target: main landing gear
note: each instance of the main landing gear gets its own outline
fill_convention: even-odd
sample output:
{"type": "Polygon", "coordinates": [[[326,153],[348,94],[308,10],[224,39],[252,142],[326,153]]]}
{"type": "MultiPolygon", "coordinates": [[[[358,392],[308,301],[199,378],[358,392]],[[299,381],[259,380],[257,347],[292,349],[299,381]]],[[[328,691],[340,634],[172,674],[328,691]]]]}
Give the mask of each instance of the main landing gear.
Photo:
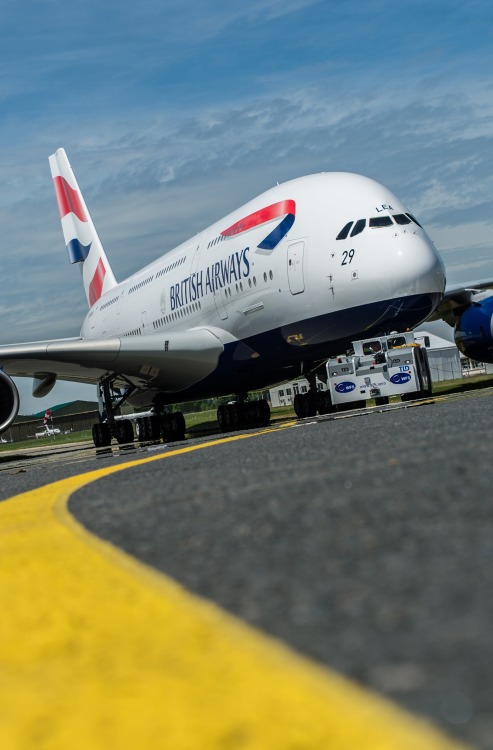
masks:
{"type": "Polygon", "coordinates": [[[136,419],[136,433],[139,441],[151,443],[160,441],[169,442],[184,440],[186,428],[184,416],[182,412],[173,412],[160,415],[151,415],[136,419]]]}
{"type": "Polygon", "coordinates": [[[321,415],[329,414],[336,411],[336,407],[332,404],[329,391],[318,391],[316,384],[316,380],[314,375],[307,375],[306,377],[309,383],[309,390],[305,393],[297,393],[294,397],[293,405],[296,415],[299,419],[316,416],[317,412],[321,415]]]}
{"type": "MultiPolygon", "coordinates": [[[[95,448],[109,447],[113,438],[121,445],[134,443],[134,428],[132,420],[116,418],[115,413],[130,394],[132,389],[127,390],[122,393],[114,389],[112,379],[107,379],[100,384],[99,391],[100,413],[101,413],[100,422],[92,425],[92,435],[95,448]]],[[[186,429],[185,420],[182,412],[165,413],[164,408],[160,414],[151,414],[135,419],[135,426],[136,438],[142,443],[158,443],[161,439],[165,442],[179,441],[184,439],[186,429]]]]}
{"type": "Polygon", "coordinates": [[[270,418],[270,408],[268,402],[264,399],[248,401],[244,398],[240,398],[239,400],[225,404],[221,404],[217,410],[217,421],[222,432],[226,432],[247,427],[265,426],[269,424],[270,418]]]}

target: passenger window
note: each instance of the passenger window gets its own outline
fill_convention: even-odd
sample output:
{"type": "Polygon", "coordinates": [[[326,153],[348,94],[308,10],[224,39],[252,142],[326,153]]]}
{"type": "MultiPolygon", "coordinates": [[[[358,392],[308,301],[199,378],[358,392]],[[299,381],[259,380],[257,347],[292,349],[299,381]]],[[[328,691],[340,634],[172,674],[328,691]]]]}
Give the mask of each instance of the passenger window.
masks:
{"type": "Polygon", "coordinates": [[[380,216],[378,217],[370,218],[369,223],[370,228],[378,228],[385,227],[393,225],[392,219],[388,216],[380,216]]]}
{"type": "Polygon", "coordinates": [[[352,237],[353,237],[364,231],[366,224],[366,219],[361,219],[356,222],[350,235],[352,237]]]}
{"type": "Polygon", "coordinates": [[[411,223],[411,219],[407,216],[404,214],[395,214],[397,215],[393,215],[394,221],[399,225],[406,225],[410,223],[411,223]]]}
{"type": "Polygon", "coordinates": [[[350,230],[354,222],[350,221],[343,228],[339,233],[336,238],[336,240],[342,240],[347,238],[350,230]]]}

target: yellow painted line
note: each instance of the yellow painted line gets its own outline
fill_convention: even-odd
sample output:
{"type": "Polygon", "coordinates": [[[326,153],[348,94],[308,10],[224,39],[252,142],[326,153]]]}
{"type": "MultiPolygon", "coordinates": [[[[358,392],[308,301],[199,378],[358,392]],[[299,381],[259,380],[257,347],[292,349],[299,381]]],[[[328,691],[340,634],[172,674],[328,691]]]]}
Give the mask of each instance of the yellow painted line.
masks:
{"type": "Polygon", "coordinates": [[[251,628],[84,530],[66,510],[71,493],[103,476],[137,465],[256,436],[251,434],[200,444],[63,480],[0,503],[0,750],[251,750],[442,750],[462,747],[428,725],[339,676],[300,657],[285,646],[251,628]]]}

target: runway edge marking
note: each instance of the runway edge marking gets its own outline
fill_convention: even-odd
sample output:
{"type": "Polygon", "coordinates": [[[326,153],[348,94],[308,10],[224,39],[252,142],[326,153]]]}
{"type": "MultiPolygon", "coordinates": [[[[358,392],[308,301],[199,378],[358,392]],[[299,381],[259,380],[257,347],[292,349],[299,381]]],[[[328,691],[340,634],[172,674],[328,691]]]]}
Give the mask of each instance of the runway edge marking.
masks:
{"type": "Polygon", "coordinates": [[[346,679],[303,658],[279,642],[259,632],[85,530],[68,512],[67,504],[73,491],[117,471],[269,432],[228,437],[72,477],[17,496],[0,504],[1,595],[4,613],[0,621],[0,702],[2,709],[0,744],[3,750],[75,750],[146,747],[155,750],[247,750],[337,750],[361,748],[368,750],[450,750],[465,746],[346,679]]]}

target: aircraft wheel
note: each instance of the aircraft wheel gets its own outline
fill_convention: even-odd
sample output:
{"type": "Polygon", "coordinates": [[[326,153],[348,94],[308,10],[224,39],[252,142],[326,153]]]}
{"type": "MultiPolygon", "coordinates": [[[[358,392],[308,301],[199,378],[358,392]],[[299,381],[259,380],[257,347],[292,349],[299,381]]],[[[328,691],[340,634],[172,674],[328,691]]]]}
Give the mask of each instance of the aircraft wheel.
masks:
{"type": "Polygon", "coordinates": [[[260,399],[258,402],[259,419],[260,425],[264,426],[269,424],[270,420],[270,408],[268,403],[266,399],[260,399]]]}
{"type": "Polygon", "coordinates": [[[317,409],[317,395],[313,393],[309,392],[308,393],[296,394],[294,398],[293,406],[296,414],[300,419],[303,418],[315,416],[317,409]]]}
{"type": "Polygon", "coordinates": [[[184,416],[182,412],[178,411],[179,412],[173,412],[169,415],[169,422],[171,429],[172,436],[174,440],[183,440],[185,436],[186,427],[185,420],[184,416]]]}
{"type": "Polygon", "coordinates": [[[105,447],[109,446],[111,442],[111,435],[110,430],[108,425],[104,423],[95,423],[92,427],[92,435],[94,444],[96,448],[105,447]]]}
{"type": "Polygon", "coordinates": [[[154,415],[150,416],[144,417],[138,419],[137,429],[139,440],[145,442],[158,442],[160,439],[160,427],[159,418],[154,415]]]}
{"type": "Polygon", "coordinates": [[[304,394],[297,393],[294,397],[293,405],[296,416],[300,419],[304,418],[308,416],[308,404],[304,394]]]}
{"type": "Polygon", "coordinates": [[[172,412],[163,415],[160,420],[160,431],[163,442],[167,442],[184,440],[186,429],[185,419],[182,412],[172,412]]]}
{"type": "Polygon", "coordinates": [[[317,394],[317,409],[320,415],[329,414],[335,410],[332,404],[329,391],[322,391],[317,394]]]}
{"type": "Polygon", "coordinates": [[[234,430],[239,426],[240,420],[240,412],[239,407],[237,403],[231,404],[226,404],[226,423],[229,429],[234,430]]]}
{"type": "Polygon", "coordinates": [[[421,350],[421,354],[423,366],[423,386],[422,393],[424,398],[428,398],[432,396],[433,390],[433,383],[431,375],[431,370],[429,364],[428,356],[426,350],[421,350]]]}
{"type": "Polygon", "coordinates": [[[245,426],[252,426],[258,423],[259,418],[259,414],[258,401],[248,401],[244,403],[244,420],[245,426]]]}
{"type": "Polygon", "coordinates": [[[217,420],[219,427],[222,432],[226,432],[229,428],[227,404],[220,404],[217,410],[217,420]]]}
{"type": "Polygon", "coordinates": [[[118,420],[115,424],[115,435],[116,439],[119,444],[123,444],[132,443],[134,439],[134,435],[133,428],[131,420],[124,419],[126,420],[118,420]]]}

